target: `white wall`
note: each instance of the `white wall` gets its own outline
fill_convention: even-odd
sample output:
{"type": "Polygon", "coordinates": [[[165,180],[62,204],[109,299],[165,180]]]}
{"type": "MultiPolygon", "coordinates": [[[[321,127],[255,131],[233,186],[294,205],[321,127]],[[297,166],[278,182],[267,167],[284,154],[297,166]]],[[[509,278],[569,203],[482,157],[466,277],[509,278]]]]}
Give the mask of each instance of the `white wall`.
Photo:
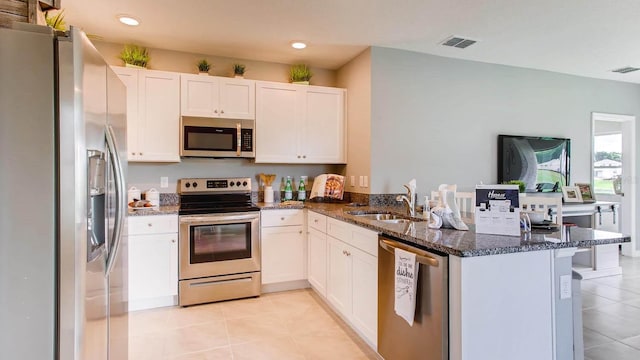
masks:
{"type": "MultiPolygon", "coordinates": [[[[245,79],[281,82],[288,82],[290,64],[284,64],[224,57],[208,54],[197,54],[161,49],[149,48],[150,61],[148,65],[148,69],[188,73],[198,73],[197,64],[201,59],[206,58],[212,65],[209,74],[217,76],[233,76],[232,67],[234,63],[241,63],[246,65],[245,79]]],[[[123,66],[123,62],[119,59],[119,55],[125,45],[98,41],[92,41],[97,49],[110,65],[123,66]]],[[[312,85],[327,86],[335,86],[336,71],[317,68],[311,68],[313,75],[310,81],[312,85]]]]}
{"type": "Polygon", "coordinates": [[[337,87],[348,88],[347,97],[347,155],[348,163],[346,169],[347,180],[345,189],[351,192],[370,193],[370,187],[360,187],[359,182],[359,176],[370,176],[371,170],[371,89],[371,50],[367,49],[337,71],[337,87]],[[350,176],[355,176],[355,186],[350,185],[350,176]]]}
{"type": "Polygon", "coordinates": [[[461,60],[386,48],[373,47],[371,51],[371,193],[396,193],[405,191],[402,185],[412,178],[417,178],[419,195],[424,195],[442,183],[457,183],[460,190],[471,190],[478,182],[493,183],[497,182],[497,134],[532,135],[571,138],[571,182],[589,182],[591,161],[591,111],[640,115],[640,85],[580,77],[550,72],[461,60]]]}

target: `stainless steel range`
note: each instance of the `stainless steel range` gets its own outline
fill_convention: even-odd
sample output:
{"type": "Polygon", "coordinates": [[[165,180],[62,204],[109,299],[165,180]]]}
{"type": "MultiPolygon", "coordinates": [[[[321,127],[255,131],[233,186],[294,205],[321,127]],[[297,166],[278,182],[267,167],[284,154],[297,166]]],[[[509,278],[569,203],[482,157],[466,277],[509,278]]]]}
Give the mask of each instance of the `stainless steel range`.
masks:
{"type": "Polygon", "coordinates": [[[190,178],[179,180],[180,207],[179,214],[179,305],[184,306],[245,297],[259,296],[261,283],[260,270],[260,216],[259,209],[251,203],[251,178],[190,178]]]}

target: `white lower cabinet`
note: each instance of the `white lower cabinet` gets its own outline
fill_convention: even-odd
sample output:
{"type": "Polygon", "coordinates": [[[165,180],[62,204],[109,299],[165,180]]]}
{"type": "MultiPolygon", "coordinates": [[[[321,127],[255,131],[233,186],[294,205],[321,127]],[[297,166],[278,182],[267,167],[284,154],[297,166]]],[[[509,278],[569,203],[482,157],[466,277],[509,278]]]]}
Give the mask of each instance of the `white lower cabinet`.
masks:
{"type": "Polygon", "coordinates": [[[283,282],[303,280],[307,278],[306,269],[307,249],[304,228],[304,209],[289,209],[285,210],[262,210],[261,243],[261,276],[263,285],[283,282]]]}
{"type": "Polygon", "coordinates": [[[176,305],[178,292],[178,215],[158,215],[156,216],[137,216],[129,217],[128,261],[129,279],[128,289],[129,293],[129,310],[132,311],[151,308],[176,305]]]}
{"type": "Polygon", "coordinates": [[[378,236],[376,232],[343,222],[329,217],[327,221],[327,235],[326,239],[327,249],[327,275],[326,296],[327,300],[364,338],[373,348],[377,348],[377,271],[378,267],[377,250],[378,236]]]}
{"type": "Polygon", "coordinates": [[[326,224],[327,216],[310,211],[308,211],[307,215],[308,233],[307,231],[308,241],[308,279],[309,283],[316,291],[320,295],[326,298],[327,292],[326,286],[327,284],[327,245],[326,224]]]}

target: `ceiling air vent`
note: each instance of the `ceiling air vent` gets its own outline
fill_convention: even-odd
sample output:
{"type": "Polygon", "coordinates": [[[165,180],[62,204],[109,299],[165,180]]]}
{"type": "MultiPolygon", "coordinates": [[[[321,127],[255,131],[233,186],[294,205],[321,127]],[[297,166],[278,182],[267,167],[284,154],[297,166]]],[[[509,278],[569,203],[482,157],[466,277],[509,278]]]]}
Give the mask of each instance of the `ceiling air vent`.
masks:
{"type": "Polygon", "coordinates": [[[628,67],[624,67],[612,70],[612,72],[615,72],[624,74],[635,71],[640,70],[640,68],[632,67],[626,66],[628,67]]]}
{"type": "Polygon", "coordinates": [[[459,48],[465,48],[477,42],[477,41],[469,39],[467,39],[460,37],[454,36],[447,39],[443,42],[442,41],[442,45],[447,46],[449,46],[459,48]]]}

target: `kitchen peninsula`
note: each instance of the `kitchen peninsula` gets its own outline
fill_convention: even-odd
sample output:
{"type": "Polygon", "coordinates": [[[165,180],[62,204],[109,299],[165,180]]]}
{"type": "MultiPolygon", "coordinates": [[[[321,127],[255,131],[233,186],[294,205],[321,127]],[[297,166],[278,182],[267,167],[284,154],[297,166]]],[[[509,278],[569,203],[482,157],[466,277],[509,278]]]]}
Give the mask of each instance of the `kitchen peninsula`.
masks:
{"type": "Polygon", "coordinates": [[[535,232],[518,237],[480,234],[476,234],[472,224],[469,231],[459,231],[448,229],[429,229],[426,221],[416,221],[393,223],[368,219],[357,214],[386,211],[379,208],[351,207],[342,205],[310,203],[305,205],[308,211],[372,230],[384,236],[393,238],[420,249],[448,256],[449,322],[449,359],[573,359],[573,302],[571,288],[571,259],[578,247],[629,242],[631,238],[622,234],[577,227],[563,227],[557,232],[535,232]]]}

